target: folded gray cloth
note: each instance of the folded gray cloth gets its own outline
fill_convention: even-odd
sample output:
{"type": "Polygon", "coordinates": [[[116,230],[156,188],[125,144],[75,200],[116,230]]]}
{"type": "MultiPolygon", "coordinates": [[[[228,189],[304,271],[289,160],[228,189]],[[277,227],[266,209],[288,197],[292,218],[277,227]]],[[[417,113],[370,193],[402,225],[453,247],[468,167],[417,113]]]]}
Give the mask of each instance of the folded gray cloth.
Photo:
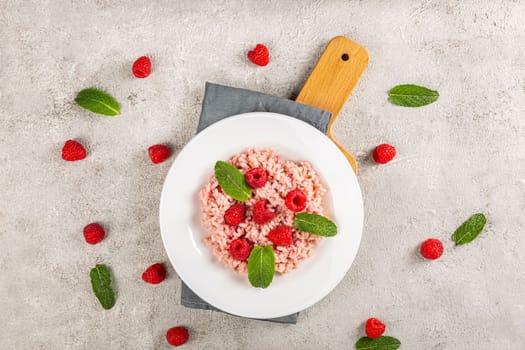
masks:
{"type": "MultiPolygon", "coordinates": [[[[261,111],[279,113],[294,117],[310,124],[324,133],[326,133],[331,116],[330,112],[324,111],[314,107],[302,104],[286,99],[244,89],[235,88],[211,83],[206,83],[204,99],[197,132],[222,119],[230,116],[244,113],[261,111]]],[[[181,304],[187,307],[220,311],[204,301],[187,286],[182,282],[181,304]]],[[[266,320],[274,322],[295,324],[297,322],[298,312],[287,316],[266,320]]]]}

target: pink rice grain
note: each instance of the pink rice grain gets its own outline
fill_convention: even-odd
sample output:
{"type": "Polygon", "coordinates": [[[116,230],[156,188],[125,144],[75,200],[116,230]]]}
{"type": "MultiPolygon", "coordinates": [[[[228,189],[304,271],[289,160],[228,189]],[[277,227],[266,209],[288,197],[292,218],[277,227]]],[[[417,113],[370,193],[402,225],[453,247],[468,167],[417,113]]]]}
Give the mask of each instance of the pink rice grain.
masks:
{"type": "Polygon", "coordinates": [[[204,238],[204,242],[212,248],[212,252],[225,266],[242,273],[247,273],[247,263],[233,259],[230,255],[228,249],[231,241],[242,236],[254,245],[269,245],[273,244],[266,237],[269,231],[280,225],[292,226],[293,244],[287,247],[278,246],[274,248],[276,260],[276,272],[283,274],[297,268],[300,261],[310,256],[322,237],[298,231],[294,227],[294,214],[285,206],[284,199],[288,192],[297,188],[304,192],[307,197],[307,206],[305,211],[312,213],[323,214],[323,200],[326,190],[310,163],[304,162],[283,161],[276,151],[269,149],[259,150],[252,147],[243,152],[234,156],[228,160],[243,173],[251,168],[260,167],[264,168],[268,174],[268,181],[265,186],[254,191],[254,196],[245,202],[247,209],[245,221],[236,227],[232,227],[224,223],[223,214],[235,201],[227,195],[219,190],[218,183],[214,175],[210,176],[209,182],[200,191],[199,196],[202,213],[202,224],[211,234],[204,238]],[[276,212],[275,218],[267,224],[261,225],[253,223],[251,208],[255,202],[261,199],[267,199],[270,205],[276,212]]]}

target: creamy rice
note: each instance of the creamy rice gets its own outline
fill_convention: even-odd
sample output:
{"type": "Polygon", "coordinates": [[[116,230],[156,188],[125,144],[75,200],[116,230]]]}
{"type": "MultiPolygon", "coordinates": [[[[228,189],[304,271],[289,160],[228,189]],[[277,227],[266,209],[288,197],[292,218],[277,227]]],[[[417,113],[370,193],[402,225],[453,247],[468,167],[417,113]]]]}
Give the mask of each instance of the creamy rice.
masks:
{"type": "Polygon", "coordinates": [[[273,245],[267,238],[268,232],[280,225],[286,225],[292,227],[293,244],[287,247],[279,246],[274,246],[276,261],[276,272],[283,274],[297,268],[301,260],[311,255],[322,237],[298,231],[294,227],[294,213],[286,207],[284,198],[289,191],[299,189],[307,196],[307,206],[305,211],[323,215],[323,197],[327,191],[321,183],[318,175],[313,169],[311,164],[307,162],[295,162],[288,160],[284,160],[273,150],[269,149],[259,150],[251,147],[244,152],[232,157],[228,161],[244,173],[252,168],[260,167],[266,170],[268,174],[268,180],[264,187],[254,190],[254,196],[246,201],[246,219],[235,228],[226,224],[223,217],[226,210],[235,203],[234,199],[222,192],[214,175],[210,176],[209,182],[199,191],[200,203],[203,216],[202,221],[203,226],[209,231],[210,235],[204,238],[204,242],[212,248],[213,254],[226,266],[243,273],[247,273],[247,263],[232,258],[229,252],[229,246],[232,240],[239,238],[244,238],[254,245],[273,245]],[[266,199],[269,203],[267,207],[275,211],[275,218],[266,224],[260,225],[253,221],[251,208],[259,199],[266,199]]]}

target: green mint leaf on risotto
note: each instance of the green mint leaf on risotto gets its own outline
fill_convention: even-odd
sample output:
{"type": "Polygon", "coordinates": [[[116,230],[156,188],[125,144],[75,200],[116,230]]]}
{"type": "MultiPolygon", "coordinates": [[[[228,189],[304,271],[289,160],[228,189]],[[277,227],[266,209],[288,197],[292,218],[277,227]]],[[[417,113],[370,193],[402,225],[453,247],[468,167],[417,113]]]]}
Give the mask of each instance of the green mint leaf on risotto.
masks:
{"type": "Polygon", "coordinates": [[[302,212],[295,215],[294,225],[297,230],[305,232],[316,235],[327,237],[335,236],[337,233],[337,228],[336,224],[327,218],[323,216],[316,214],[302,212]]]}
{"type": "Polygon", "coordinates": [[[357,350],[395,350],[399,348],[401,344],[399,340],[393,337],[387,336],[382,336],[377,338],[373,339],[367,337],[363,337],[357,341],[355,345],[357,350]]]}
{"type": "Polygon", "coordinates": [[[473,215],[458,228],[453,234],[451,238],[456,242],[456,245],[466,244],[472,241],[480,234],[484,227],[486,223],[486,219],[485,215],[481,213],[478,213],[473,215]]]}
{"type": "Polygon", "coordinates": [[[221,161],[217,161],[215,165],[215,175],[218,182],[224,192],[237,201],[243,202],[252,197],[252,190],[246,182],[245,177],[236,167],[231,164],[227,162],[221,161]]]}
{"type": "Polygon", "coordinates": [[[90,275],[93,292],[100,302],[103,308],[107,310],[112,308],[115,303],[115,295],[113,290],[111,286],[111,275],[109,270],[106,265],[98,264],[90,271],[90,275]]]}
{"type": "Polygon", "coordinates": [[[430,104],[436,101],[439,97],[439,92],[417,85],[406,84],[396,86],[389,91],[389,99],[393,104],[406,107],[418,107],[430,104]]]}
{"type": "Polygon", "coordinates": [[[108,116],[117,116],[120,112],[120,106],[118,102],[110,95],[105,92],[93,88],[89,88],[80,91],[75,99],[76,103],[83,108],[88,110],[94,113],[100,114],[108,116]]]}
{"type": "Polygon", "coordinates": [[[267,288],[272,282],[275,271],[275,256],[273,248],[270,246],[254,246],[248,258],[248,279],[253,287],[262,288],[267,288]]]}

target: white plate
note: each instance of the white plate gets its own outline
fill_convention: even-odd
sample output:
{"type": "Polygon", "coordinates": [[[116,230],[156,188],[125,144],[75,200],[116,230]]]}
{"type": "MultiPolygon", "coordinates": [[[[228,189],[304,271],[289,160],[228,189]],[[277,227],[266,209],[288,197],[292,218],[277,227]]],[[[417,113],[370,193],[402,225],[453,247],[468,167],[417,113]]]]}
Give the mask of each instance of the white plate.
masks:
{"type": "Polygon", "coordinates": [[[220,310],[239,316],[264,319],[284,316],[303,310],[325,297],[342,279],[350,267],[359,248],[363,222],[363,207],[360,189],[355,175],[346,159],[336,146],[322,133],[308,124],[288,116],[271,113],[256,112],[229,117],[210,126],[195,136],[177,156],[165,180],[160,202],[160,227],[165,248],[173,266],[180,277],[197,295],[220,310]],[[312,256],[302,261],[298,269],[283,275],[276,274],[271,285],[267,289],[254,288],[250,285],[246,276],[225,267],[212,256],[211,249],[201,241],[209,233],[200,225],[201,213],[198,201],[198,192],[207,182],[217,160],[225,160],[251,146],[262,148],[273,148],[285,159],[311,162],[327,187],[329,195],[329,213],[339,228],[336,237],[324,238],[316,248],[312,256]]]}

